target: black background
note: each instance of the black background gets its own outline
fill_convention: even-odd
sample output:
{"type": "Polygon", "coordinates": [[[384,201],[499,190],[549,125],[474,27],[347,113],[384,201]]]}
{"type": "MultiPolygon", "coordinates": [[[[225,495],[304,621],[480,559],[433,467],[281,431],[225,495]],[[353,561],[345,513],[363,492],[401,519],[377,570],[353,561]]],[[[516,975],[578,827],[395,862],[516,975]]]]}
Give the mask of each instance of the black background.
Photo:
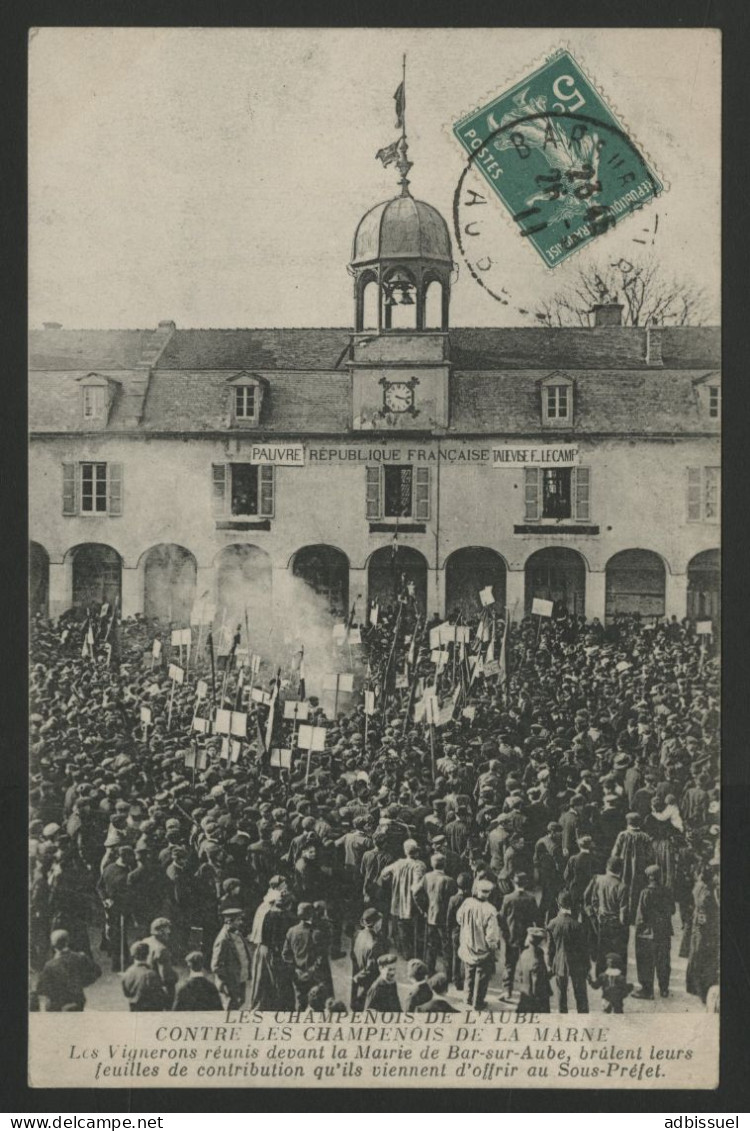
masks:
{"type": "MultiPolygon", "coordinates": [[[[697,0],[581,0],[564,4],[541,0],[447,3],[443,0],[313,5],[300,3],[160,2],[138,5],[126,0],[30,2],[5,3],[0,19],[0,214],[3,236],[0,263],[0,419],[2,426],[0,485],[0,552],[2,611],[0,622],[0,911],[0,1109],[24,1113],[137,1113],[305,1111],[523,1112],[598,1111],[730,1114],[747,1110],[750,1097],[748,1043],[750,1032],[750,901],[749,707],[750,602],[748,465],[745,458],[750,432],[748,233],[750,218],[748,179],[750,6],[742,0],[702,3],[697,0]],[[26,953],[27,922],[26,613],[27,524],[26,519],[26,86],[28,33],[32,26],[144,26],[565,27],[717,27],[723,29],[723,403],[724,407],[723,544],[723,809],[721,1082],[718,1091],[619,1090],[595,1092],[547,1089],[303,1089],[31,1089],[26,1084],[27,982],[26,953]]],[[[331,161],[345,159],[332,148],[331,161]]]]}

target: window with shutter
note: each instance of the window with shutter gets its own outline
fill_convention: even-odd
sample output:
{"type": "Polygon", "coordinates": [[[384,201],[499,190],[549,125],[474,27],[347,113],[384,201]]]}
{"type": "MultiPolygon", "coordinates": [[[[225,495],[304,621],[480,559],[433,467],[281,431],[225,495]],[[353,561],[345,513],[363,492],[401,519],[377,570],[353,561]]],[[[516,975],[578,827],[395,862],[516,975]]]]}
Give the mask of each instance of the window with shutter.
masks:
{"type": "Polygon", "coordinates": [[[78,511],[77,489],[78,485],[77,478],[77,465],[74,463],[63,463],[63,515],[76,515],[78,511]]]}
{"type": "Polygon", "coordinates": [[[260,479],[260,508],[259,512],[261,517],[273,517],[274,511],[274,467],[271,465],[263,465],[259,467],[260,479]]]}
{"type": "Polygon", "coordinates": [[[705,467],[704,472],[704,482],[703,501],[704,519],[708,522],[718,522],[720,515],[720,469],[716,467],[705,467]]]}
{"type": "Polygon", "coordinates": [[[212,507],[214,516],[221,516],[225,514],[227,509],[226,503],[227,473],[227,468],[225,464],[212,464],[212,507]]]}
{"type": "Polygon", "coordinates": [[[534,521],[539,519],[539,483],[540,471],[536,468],[525,468],[525,517],[527,521],[534,521]]]}
{"type": "Polygon", "coordinates": [[[416,471],[415,492],[415,518],[419,520],[428,520],[430,516],[430,471],[429,467],[417,467],[416,471]]]}
{"type": "Polygon", "coordinates": [[[118,463],[110,463],[107,468],[108,488],[108,510],[110,516],[121,516],[123,505],[123,484],[122,465],[118,463]]]}
{"type": "Polygon", "coordinates": [[[701,468],[688,468],[688,521],[693,522],[699,522],[701,518],[701,468]]]}
{"type": "Polygon", "coordinates": [[[590,517],[590,469],[586,467],[578,467],[573,469],[574,479],[575,516],[577,520],[588,521],[590,517]]]}
{"type": "Polygon", "coordinates": [[[378,466],[366,468],[366,518],[372,520],[381,518],[382,502],[381,468],[378,466]]]}

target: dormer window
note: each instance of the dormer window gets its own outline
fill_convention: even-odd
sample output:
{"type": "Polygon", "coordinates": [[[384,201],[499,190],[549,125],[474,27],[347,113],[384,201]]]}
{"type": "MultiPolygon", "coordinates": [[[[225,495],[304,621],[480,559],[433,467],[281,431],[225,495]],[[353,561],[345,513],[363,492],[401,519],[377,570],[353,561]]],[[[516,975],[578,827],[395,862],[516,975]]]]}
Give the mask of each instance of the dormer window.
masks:
{"type": "Polygon", "coordinates": [[[91,373],[78,379],[81,390],[80,412],[86,425],[103,427],[107,425],[118,382],[96,373],[91,373]]]}
{"type": "Polygon", "coordinates": [[[256,416],[256,388],[253,386],[239,386],[234,389],[235,400],[234,409],[237,420],[254,420],[256,416]]]}
{"type": "Polygon", "coordinates": [[[710,418],[717,419],[720,417],[721,407],[721,389],[719,385],[710,385],[708,388],[708,413],[710,418]]]}
{"type": "Polygon", "coordinates": [[[718,373],[714,372],[703,375],[693,381],[699,410],[705,419],[706,415],[709,420],[719,421],[721,414],[721,379],[718,373]]]}
{"type": "Polygon", "coordinates": [[[264,393],[268,382],[261,377],[246,373],[241,373],[229,379],[230,391],[231,423],[242,426],[254,426],[259,424],[264,393]]]}
{"type": "Polygon", "coordinates": [[[100,419],[104,414],[106,402],[106,389],[102,387],[92,386],[83,388],[83,415],[85,419],[100,419]]]}
{"type": "Polygon", "coordinates": [[[542,381],[542,424],[554,427],[570,426],[573,422],[573,381],[561,374],[554,374],[542,381]]]}

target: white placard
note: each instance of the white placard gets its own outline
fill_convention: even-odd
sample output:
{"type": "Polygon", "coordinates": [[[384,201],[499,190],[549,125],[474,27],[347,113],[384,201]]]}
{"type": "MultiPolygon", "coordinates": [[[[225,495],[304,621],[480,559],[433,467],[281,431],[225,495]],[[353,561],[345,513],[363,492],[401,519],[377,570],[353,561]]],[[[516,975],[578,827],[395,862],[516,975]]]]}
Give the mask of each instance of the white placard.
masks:
{"type": "Polygon", "coordinates": [[[233,711],[231,715],[230,733],[235,736],[242,738],[247,737],[247,716],[245,713],[233,711]]]}
{"type": "Polygon", "coordinates": [[[158,683],[152,683],[147,689],[149,694],[153,697],[159,695],[161,691],[161,689],[158,683]]]}
{"type": "Polygon", "coordinates": [[[215,727],[216,734],[229,735],[231,728],[231,719],[232,711],[224,709],[220,709],[216,710],[215,727]]]}
{"type": "Polygon", "coordinates": [[[206,698],[208,690],[208,686],[205,680],[198,680],[196,687],[196,699],[201,700],[206,698]]]}
{"type": "Polygon", "coordinates": [[[571,467],[580,465],[580,454],[578,445],[549,445],[534,447],[529,447],[518,445],[505,445],[492,448],[492,467],[496,469],[515,470],[527,467],[571,467]]]}
{"type": "Polygon", "coordinates": [[[208,733],[209,727],[209,720],[201,717],[194,717],[192,725],[192,729],[198,733],[208,733]]]}
{"type": "Polygon", "coordinates": [[[230,762],[234,765],[239,759],[241,748],[241,742],[233,739],[230,746],[230,762]]]}
{"type": "Polygon", "coordinates": [[[286,748],[274,748],[271,750],[270,761],[271,767],[282,769],[291,769],[292,751],[286,748]]]}
{"type": "Polygon", "coordinates": [[[713,635],[713,626],[711,621],[700,621],[696,622],[695,629],[696,635],[713,635]]]}
{"type": "Polygon", "coordinates": [[[439,627],[431,628],[429,635],[429,644],[431,652],[439,649],[441,641],[440,638],[440,631],[439,627]]]}
{"type": "Polygon", "coordinates": [[[471,640],[471,630],[469,626],[457,626],[455,638],[458,643],[463,644],[469,644],[471,640]]]}
{"type": "Polygon", "coordinates": [[[230,751],[229,744],[229,738],[227,737],[222,739],[221,747],[220,752],[220,758],[224,760],[228,760],[230,751]]]}
{"type": "Polygon", "coordinates": [[[361,632],[359,627],[352,627],[349,631],[349,636],[348,643],[351,645],[361,645],[362,643],[361,632]]]}
{"type": "Polygon", "coordinates": [[[456,626],[447,622],[445,622],[438,627],[440,644],[443,645],[455,642],[456,638],[456,626]]]}
{"type": "Polygon", "coordinates": [[[473,722],[476,714],[476,706],[470,705],[463,708],[461,716],[473,722]]]}
{"type": "Polygon", "coordinates": [[[488,586],[479,591],[479,595],[480,601],[483,607],[491,606],[494,603],[495,599],[492,586],[488,586]]]}
{"type": "Polygon", "coordinates": [[[366,714],[371,716],[376,713],[375,696],[375,692],[367,689],[364,693],[364,709],[366,714]]]}
{"type": "Polygon", "coordinates": [[[155,638],[153,642],[152,649],[152,654],[154,659],[158,659],[161,655],[162,645],[160,638],[155,638]]]}
{"type": "Polygon", "coordinates": [[[179,647],[182,642],[182,630],[176,629],[171,631],[171,643],[172,647],[179,647]]]}
{"type": "Polygon", "coordinates": [[[347,628],[346,624],[342,622],[334,625],[332,631],[332,636],[335,643],[339,644],[343,644],[346,638],[347,632],[347,628]]]}
{"type": "Polygon", "coordinates": [[[379,605],[375,605],[370,609],[369,616],[369,622],[371,626],[377,626],[378,622],[379,612],[379,605]]]}
{"type": "Polygon", "coordinates": [[[169,678],[179,684],[183,684],[184,680],[184,669],[178,665],[170,664],[168,671],[169,678]]]}
{"type": "Polygon", "coordinates": [[[309,750],[315,752],[319,752],[325,750],[326,731],[326,727],[315,727],[304,724],[299,729],[297,740],[297,744],[299,748],[309,750]]]}
{"type": "Polygon", "coordinates": [[[152,720],[152,716],[151,709],[145,705],[140,708],[140,721],[146,725],[150,725],[152,720]]]}
{"type": "Polygon", "coordinates": [[[305,700],[286,700],[284,703],[284,719],[289,720],[298,720],[302,719],[307,720],[309,717],[310,706],[305,700]]]}
{"type": "Polygon", "coordinates": [[[196,764],[196,752],[194,748],[191,748],[185,752],[185,757],[184,762],[185,768],[195,768],[196,764]]]}
{"type": "Polygon", "coordinates": [[[537,615],[541,617],[551,617],[553,612],[553,602],[551,601],[539,598],[533,598],[531,611],[532,615],[537,615]]]}

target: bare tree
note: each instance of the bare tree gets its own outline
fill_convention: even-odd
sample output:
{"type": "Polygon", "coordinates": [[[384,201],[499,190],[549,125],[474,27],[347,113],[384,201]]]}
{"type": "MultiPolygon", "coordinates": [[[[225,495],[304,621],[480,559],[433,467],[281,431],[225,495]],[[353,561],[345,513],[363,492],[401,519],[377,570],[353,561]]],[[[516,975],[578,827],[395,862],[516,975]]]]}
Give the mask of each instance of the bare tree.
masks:
{"type": "Polygon", "coordinates": [[[540,303],[535,318],[548,326],[590,326],[592,308],[595,304],[620,302],[623,307],[623,324],[631,326],[664,325],[704,325],[712,313],[704,290],[691,281],[667,278],[656,261],[649,259],[634,263],[624,258],[614,263],[581,268],[570,286],[540,303]]]}

